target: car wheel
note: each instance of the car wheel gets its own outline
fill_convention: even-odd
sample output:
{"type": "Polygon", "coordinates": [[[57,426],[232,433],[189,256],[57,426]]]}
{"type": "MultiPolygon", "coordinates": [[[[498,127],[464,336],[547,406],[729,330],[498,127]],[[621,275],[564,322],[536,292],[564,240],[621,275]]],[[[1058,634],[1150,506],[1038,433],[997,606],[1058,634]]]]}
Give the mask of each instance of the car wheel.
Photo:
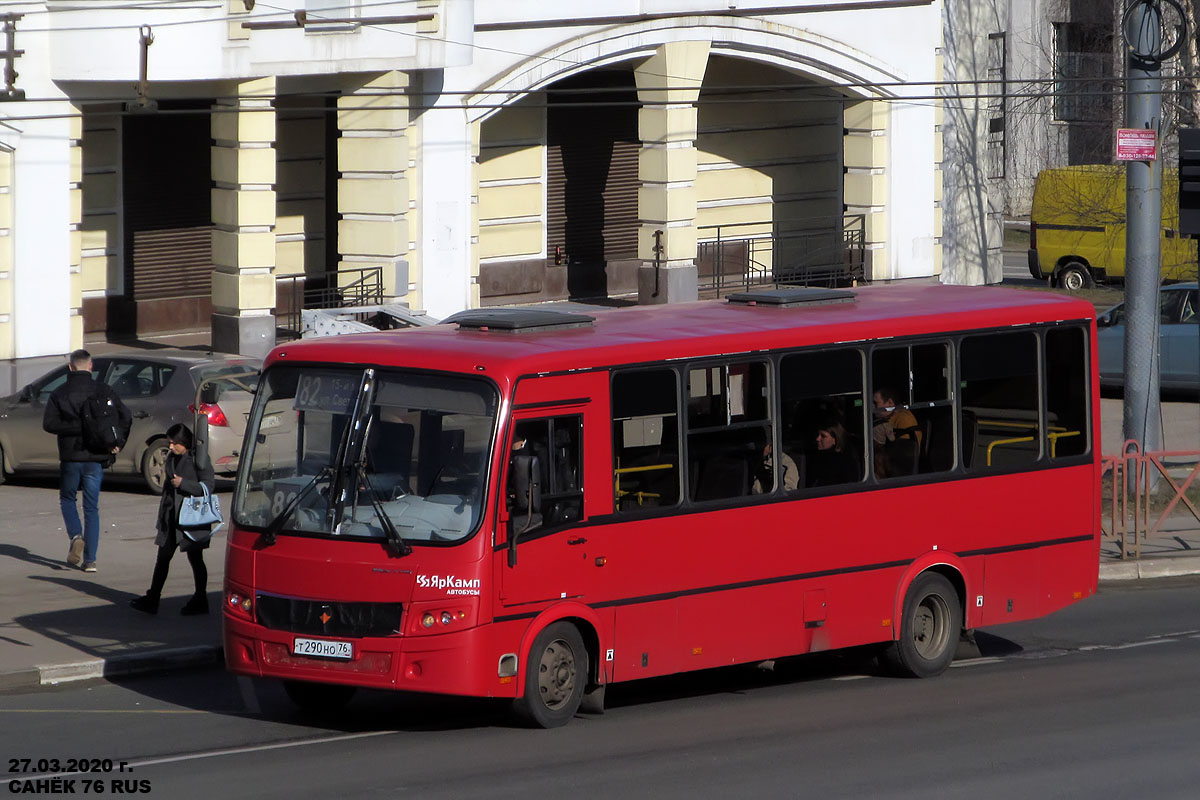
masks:
{"type": "Polygon", "coordinates": [[[150,491],[155,494],[162,494],[165,481],[165,464],[169,451],[166,437],[159,437],[151,441],[146,450],[142,462],[142,474],[145,482],[150,491]]]}
{"type": "Polygon", "coordinates": [[[1056,273],[1056,282],[1059,287],[1071,291],[1080,291],[1080,290],[1094,287],[1094,281],[1087,266],[1080,262],[1068,262],[1056,273]]]}

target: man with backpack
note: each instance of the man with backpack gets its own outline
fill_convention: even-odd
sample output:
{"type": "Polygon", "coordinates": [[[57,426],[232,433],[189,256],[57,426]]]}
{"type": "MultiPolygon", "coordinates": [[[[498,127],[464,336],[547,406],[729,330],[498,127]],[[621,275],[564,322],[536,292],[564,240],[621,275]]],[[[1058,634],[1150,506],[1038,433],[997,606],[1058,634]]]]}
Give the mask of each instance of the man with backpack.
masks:
{"type": "Polygon", "coordinates": [[[131,427],[132,417],[128,409],[110,387],[91,378],[92,358],[88,351],[82,349],[71,352],[67,380],[52,392],[46,406],[43,422],[43,429],[56,435],[60,461],[60,503],[66,529],[70,540],[67,564],[80,567],[86,572],[95,572],[99,535],[99,495],[103,469],[112,463],[115,455],[124,446],[131,427]],[[84,523],[81,527],[76,499],[80,487],[83,492],[84,523]]]}

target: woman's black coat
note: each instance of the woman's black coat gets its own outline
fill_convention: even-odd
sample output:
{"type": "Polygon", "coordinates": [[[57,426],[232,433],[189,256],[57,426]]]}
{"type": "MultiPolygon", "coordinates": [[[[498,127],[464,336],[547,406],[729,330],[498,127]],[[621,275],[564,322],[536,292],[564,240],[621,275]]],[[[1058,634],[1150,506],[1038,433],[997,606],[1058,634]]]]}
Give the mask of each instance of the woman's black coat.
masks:
{"type": "Polygon", "coordinates": [[[210,493],[215,493],[214,473],[210,463],[199,469],[195,465],[191,452],[179,456],[171,452],[166,459],[166,476],[157,519],[155,544],[160,547],[178,544],[181,550],[204,549],[208,547],[209,539],[199,544],[184,536],[178,527],[179,510],[184,497],[202,496],[201,483],[209,488],[210,493]],[[171,478],[177,475],[183,479],[178,489],[174,486],[171,478]]]}

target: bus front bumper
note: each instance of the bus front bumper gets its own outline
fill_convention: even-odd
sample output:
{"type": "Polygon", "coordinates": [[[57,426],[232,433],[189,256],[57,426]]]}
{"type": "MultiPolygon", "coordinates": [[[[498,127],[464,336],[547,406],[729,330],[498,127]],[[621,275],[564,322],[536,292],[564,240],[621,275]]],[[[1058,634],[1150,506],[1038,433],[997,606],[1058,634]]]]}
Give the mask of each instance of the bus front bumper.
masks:
{"type": "Polygon", "coordinates": [[[335,637],[311,637],[267,628],[225,614],[224,619],[224,643],[226,668],[232,672],[249,676],[352,685],[361,687],[481,697],[516,696],[513,681],[498,678],[494,663],[489,671],[484,665],[485,629],[477,628],[437,635],[342,639],[335,637]],[[327,658],[297,655],[293,651],[296,638],[350,641],[354,652],[350,658],[327,658]]]}

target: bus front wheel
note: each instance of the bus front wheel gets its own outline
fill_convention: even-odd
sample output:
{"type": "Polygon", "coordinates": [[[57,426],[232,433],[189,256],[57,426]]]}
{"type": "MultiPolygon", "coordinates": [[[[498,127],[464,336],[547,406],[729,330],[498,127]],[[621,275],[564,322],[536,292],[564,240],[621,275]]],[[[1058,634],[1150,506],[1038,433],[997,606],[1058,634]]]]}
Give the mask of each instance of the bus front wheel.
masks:
{"type": "Polygon", "coordinates": [[[538,635],[530,649],[525,670],[523,696],[515,700],[514,710],[525,723],[544,728],[559,727],[569,722],[579,709],[588,675],[588,656],[583,640],[577,628],[568,622],[557,622],[548,626],[538,635]]]}
{"type": "Polygon", "coordinates": [[[1094,281],[1087,266],[1079,262],[1068,262],[1056,273],[1056,282],[1059,287],[1072,292],[1094,287],[1094,281]]]}
{"type": "Polygon", "coordinates": [[[908,677],[928,678],[945,672],[953,659],[963,626],[962,610],[957,592],[948,579],[936,572],[926,572],[914,580],[905,597],[899,637],[884,653],[885,664],[896,674],[908,677]]]}

